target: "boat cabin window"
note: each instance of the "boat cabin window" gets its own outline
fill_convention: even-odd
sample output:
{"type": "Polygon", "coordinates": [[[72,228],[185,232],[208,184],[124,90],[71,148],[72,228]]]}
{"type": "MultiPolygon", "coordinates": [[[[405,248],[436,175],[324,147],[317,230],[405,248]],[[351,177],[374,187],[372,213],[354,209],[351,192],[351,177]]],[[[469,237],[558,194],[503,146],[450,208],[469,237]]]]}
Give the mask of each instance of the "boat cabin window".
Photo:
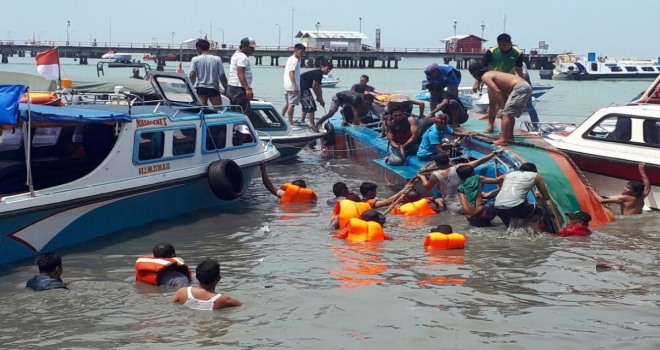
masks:
{"type": "Polygon", "coordinates": [[[157,159],[162,158],[164,153],[164,132],[160,131],[156,132],[144,132],[140,134],[138,157],[138,161],[143,161],[157,159]]]}
{"type": "Polygon", "coordinates": [[[660,148],[660,122],[652,119],[643,121],[643,128],[644,132],[643,134],[644,142],[656,148],[660,148]]]}
{"type": "Polygon", "coordinates": [[[612,73],[613,72],[620,72],[622,71],[621,67],[615,66],[609,66],[609,67],[612,73]]]}
{"type": "Polygon", "coordinates": [[[591,71],[596,71],[600,70],[598,68],[598,63],[594,63],[596,62],[592,63],[591,64],[591,71]]]}
{"type": "Polygon", "coordinates": [[[233,125],[232,142],[232,146],[238,146],[246,144],[251,144],[255,142],[255,139],[246,123],[238,123],[233,125]]]}
{"type": "Polygon", "coordinates": [[[220,149],[224,149],[226,147],[227,131],[227,125],[215,125],[211,126],[208,126],[206,130],[206,134],[205,151],[212,151],[220,149]]]}
{"type": "Polygon", "coordinates": [[[184,103],[194,103],[195,101],[192,92],[189,88],[186,80],[180,78],[170,77],[156,76],[154,80],[161,91],[164,98],[168,100],[173,102],[184,103]]]}
{"type": "Polygon", "coordinates": [[[630,141],[632,133],[632,122],[630,117],[623,117],[611,116],[603,119],[591,128],[587,134],[589,137],[598,138],[615,141],[630,141]]]}
{"type": "Polygon", "coordinates": [[[32,141],[32,147],[39,147],[52,146],[57,144],[62,128],[35,128],[34,135],[32,141]]]}
{"type": "Polygon", "coordinates": [[[650,72],[654,72],[654,70],[655,72],[654,67],[641,67],[642,71],[650,72]]]}
{"type": "Polygon", "coordinates": [[[660,67],[656,67],[656,71],[657,69],[660,73],[660,67]]]}
{"type": "Polygon", "coordinates": [[[5,128],[0,129],[0,152],[5,151],[17,150],[20,149],[23,143],[23,132],[21,127],[5,128]]]}
{"type": "Polygon", "coordinates": [[[196,128],[185,128],[173,131],[172,155],[175,156],[191,154],[195,154],[196,136],[196,128]]]}
{"type": "Polygon", "coordinates": [[[627,72],[635,72],[639,71],[637,69],[637,67],[626,66],[625,68],[627,72]]]}
{"type": "Polygon", "coordinates": [[[259,129],[269,128],[276,129],[283,128],[284,126],[280,121],[280,120],[273,110],[269,109],[262,109],[264,110],[256,109],[252,109],[250,114],[248,116],[254,128],[259,129]]]}

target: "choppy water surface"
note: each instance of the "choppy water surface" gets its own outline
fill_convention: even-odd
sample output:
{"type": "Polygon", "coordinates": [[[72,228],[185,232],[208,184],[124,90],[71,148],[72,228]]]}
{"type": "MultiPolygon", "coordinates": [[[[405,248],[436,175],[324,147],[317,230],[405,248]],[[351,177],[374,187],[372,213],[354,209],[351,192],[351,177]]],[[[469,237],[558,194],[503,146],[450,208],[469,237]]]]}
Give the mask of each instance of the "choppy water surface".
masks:
{"type": "MultiPolygon", "coordinates": [[[[447,214],[422,219],[389,217],[386,229],[396,240],[377,244],[352,244],[331,238],[332,232],[328,227],[331,208],[325,205],[335,181],[344,181],[356,190],[361,181],[378,181],[374,175],[348,161],[324,159],[318,153],[305,150],[298,161],[268,168],[274,183],[280,184],[302,176],[321,198],[319,205],[282,205],[255,180],[248,200],[228,208],[217,208],[127,230],[58,252],[64,259],[64,279],[71,282],[69,292],[28,292],[23,285],[37,270],[26,261],[2,267],[0,274],[0,348],[140,349],[181,347],[256,348],[409,349],[413,348],[586,349],[660,349],[659,268],[658,249],[660,217],[656,212],[622,219],[598,228],[590,238],[558,239],[505,234],[502,225],[487,229],[470,229],[463,217],[447,214]],[[243,300],[243,307],[212,312],[193,311],[167,302],[173,291],[134,283],[133,263],[138,256],[149,253],[156,242],[173,242],[179,255],[193,266],[206,256],[220,260],[223,278],[217,290],[243,300]],[[469,238],[466,250],[428,254],[421,245],[430,226],[448,222],[469,238]],[[596,271],[595,264],[602,261],[626,266],[624,271],[596,271]]],[[[649,82],[595,83],[556,82],[557,88],[546,95],[538,112],[584,116],[610,102],[630,99],[649,82]]],[[[421,78],[412,68],[395,71],[369,70],[374,86],[415,91],[421,78]]],[[[263,95],[279,96],[279,70],[263,68],[264,75],[273,82],[263,95]]],[[[357,77],[358,70],[339,70],[334,74],[346,81],[357,77]]],[[[386,183],[379,182],[381,198],[393,193],[386,183]]]]}

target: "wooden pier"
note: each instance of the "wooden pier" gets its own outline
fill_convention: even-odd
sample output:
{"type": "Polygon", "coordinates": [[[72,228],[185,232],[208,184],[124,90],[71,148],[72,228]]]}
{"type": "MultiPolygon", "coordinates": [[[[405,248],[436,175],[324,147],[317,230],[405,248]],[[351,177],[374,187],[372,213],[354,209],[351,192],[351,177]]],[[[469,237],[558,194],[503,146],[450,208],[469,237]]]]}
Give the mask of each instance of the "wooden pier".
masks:
{"type": "MultiPolygon", "coordinates": [[[[150,54],[157,58],[146,60],[141,57],[136,57],[135,61],[155,61],[158,66],[166,66],[165,56],[175,57],[179,61],[189,61],[198,54],[195,49],[181,44],[131,43],[75,42],[0,41],[0,49],[1,63],[8,63],[10,58],[14,56],[23,57],[29,56],[34,57],[38,53],[58,46],[61,58],[76,58],[80,64],[85,65],[88,58],[99,58],[110,50],[122,53],[141,54],[150,54]]],[[[476,50],[476,52],[449,52],[443,48],[382,48],[358,51],[343,51],[324,49],[309,49],[305,53],[302,65],[306,67],[318,66],[322,61],[332,61],[336,68],[373,68],[398,69],[401,58],[428,58],[429,62],[442,62],[453,65],[460,69],[467,69],[470,60],[479,60],[483,56],[484,50],[476,50]]],[[[287,47],[262,46],[255,49],[253,56],[255,65],[263,65],[266,57],[266,63],[272,66],[280,66],[280,57],[284,61],[292,54],[293,48],[287,47]]],[[[526,56],[527,65],[531,69],[551,69],[556,54],[526,56]]],[[[220,56],[227,62],[232,54],[238,49],[238,45],[226,45],[222,44],[212,48],[211,53],[220,56]]]]}

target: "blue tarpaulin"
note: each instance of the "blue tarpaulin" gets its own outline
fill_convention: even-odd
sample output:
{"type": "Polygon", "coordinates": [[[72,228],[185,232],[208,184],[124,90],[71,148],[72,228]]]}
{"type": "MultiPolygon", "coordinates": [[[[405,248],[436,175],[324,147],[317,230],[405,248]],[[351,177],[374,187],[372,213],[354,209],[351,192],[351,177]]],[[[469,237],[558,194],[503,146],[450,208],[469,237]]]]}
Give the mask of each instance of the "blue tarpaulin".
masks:
{"type": "MultiPolygon", "coordinates": [[[[119,113],[98,109],[77,108],[40,105],[33,105],[30,106],[32,122],[68,123],[95,123],[118,122],[131,122],[132,118],[129,114],[119,113]]],[[[27,104],[20,104],[19,109],[19,116],[21,120],[28,120],[28,108],[27,104]]]]}
{"type": "Polygon", "coordinates": [[[0,124],[4,124],[13,125],[17,124],[18,113],[17,113],[20,100],[28,89],[28,87],[24,85],[0,85],[0,124]]]}

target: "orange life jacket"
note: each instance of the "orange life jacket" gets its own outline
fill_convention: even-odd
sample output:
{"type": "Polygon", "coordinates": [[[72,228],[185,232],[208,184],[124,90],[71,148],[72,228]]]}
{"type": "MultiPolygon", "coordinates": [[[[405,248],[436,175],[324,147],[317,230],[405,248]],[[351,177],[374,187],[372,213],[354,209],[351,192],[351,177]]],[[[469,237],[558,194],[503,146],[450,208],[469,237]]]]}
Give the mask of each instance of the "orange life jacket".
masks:
{"type": "Polygon", "coordinates": [[[440,250],[455,249],[463,249],[465,246],[466,238],[461,234],[457,233],[453,233],[447,234],[437,232],[433,232],[428,234],[425,240],[424,245],[427,249],[436,249],[440,250]]]}
{"type": "Polygon", "coordinates": [[[368,242],[381,241],[385,240],[385,235],[382,229],[382,227],[378,222],[370,221],[366,221],[356,218],[351,218],[347,226],[348,233],[347,240],[351,241],[362,242],[368,242]]]}
{"type": "Polygon", "coordinates": [[[317,196],[313,190],[297,186],[290,183],[285,183],[280,189],[285,191],[284,195],[280,199],[280,203],[309,203],[317,201],[317,196]]]}
{"type": "MultiPolygon", "coordinates": [[[[152,256],[144,256],[137,259],[135,266],[136,272],[136,280],[149,284],[157,286],[158,284],[158,276],[169,267],[173,265],[176,266],[185,266],[183,259],[175,257],[176,258],[155,258],[152,256]]],[[[187,272],[186,274],[189,280],[192,280],[192,275],[190,269],[186,267],[187,272]]]]}
{"type": "Polygon", "coordinates": [[[348,224],[349,220],[355,218],[359,218],[363,212],[372,208],[370,204],[365,202],[356,202],[349,200],[340,200],[336,202],[333,212],[331,220],[333,220],[338,217],[339,219],[339,228],[341,229],[345,228],[348,224]]]}
{"type": "Polygon", "coordinates": [[[57,106],[63,106],[64,104],[60,97],[56,94],[51,92],[26,92],[19,103],[28,103],[28,94],[32,104],[41,104],[57,106]]]}
{"type": "Polygon", "coordinates": [[[435,215],[436,211],[433,210],[429,204],[430,200],[424,198],[414,202],[407,203],[402,205],[398,208],[393,209],[392,212],[394,214],[403,214],[404,216],[427,215],[435,215]]]}

